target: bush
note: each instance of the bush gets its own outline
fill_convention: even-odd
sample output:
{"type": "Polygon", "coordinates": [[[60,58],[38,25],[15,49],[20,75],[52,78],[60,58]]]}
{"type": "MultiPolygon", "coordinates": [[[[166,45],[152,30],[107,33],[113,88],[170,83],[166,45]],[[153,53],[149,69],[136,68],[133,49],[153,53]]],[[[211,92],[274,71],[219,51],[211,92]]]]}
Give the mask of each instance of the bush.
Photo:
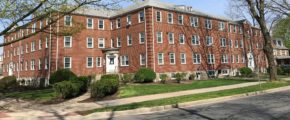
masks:
{"type": "Polygon", "coordinates": [[[65,99],[75,97],[81,93],[81,87],[82,87],[84,83],[80,81],[63,81],[61,82],[55,83],[53,86],[53,88],[57,95],[61,98],[65,99]]]}
{"type": "Polygon", "coordinates": [[[143,83],[154,82],[152,81],[156,78],[156,74],[152,69],[148,68],[140,68],[136,73],[134,78],[135,80],[135,82],[142,83],[143,83]]]}
{"type": "Polygon", "coordinates": [[[176,73],[175,76],[177,83],[180,83],[182,79],[183,80],[184,80],[186,75],[188,74],[184,73],[176,73]]]}
{"type": "Polygon", "coordinates": [[[252,74],[252,70],[251,69],[247,67],[242,67],[244,68],[240,68],[240,72],[242,76],[248,77],[252,74]]]}
{"type": "Polygon", "coordinates": [[[92,82],[91,89],[91,96],[92,98],[96,98],[98,99],[102,98],[106,96],[115,94],[118,90],[119,86],[119,81],[115,76],[114,78],[110,77],[103,77],[102,75],[101,80],[97,81],[93,83],[92,82]]]}
{"type": "Polygon", "coordinates": [[[124,85],[125,85],[130,82],[134,79],[134,74],[130,73],[127,73],[123,75],[121,81],[124,85]]]}
{"type": "Polygon", "coordinates": [[[86,92],[90,82],[91,82],[91,76],[79,76],[77,80],[83,83],[83,86],[81,86],[81,92],[86,92]]]}
{"type": "Polygon", "coordinates": [[[15,76],[7,76],[3,78],[0,80],[0,91],[2,91],[14,88],[18,86],[18,84],[15,76]]]}
{"type": "Polygon", "coordinates": [[[165,84],[168,78],[168,75],[166,74],[160,74],[161,83],[164,84],[165,84]]]}
{"type": "Polygon", "coordinates": [[[103,75],[101,76],[101,80],[104,79],[114,79],[119,80],[119,76],[116,74],[106,74],[108,75],[103,75]]]}
{"type": "Polygon", "coordinates": [[[61,82],[65,80],[76,80],[77,78],[77,77],[73,72],[68,69],[60,69],[51,74],[50,78],[49,82],[50,80],[50,84],[54,84],[58,82],[61,82]]]}
{"type": "Polygon", "coordinates": [[[195,74],[193,73],[189,75],[189,80],[194,80],[195,78],[195,74]]]}

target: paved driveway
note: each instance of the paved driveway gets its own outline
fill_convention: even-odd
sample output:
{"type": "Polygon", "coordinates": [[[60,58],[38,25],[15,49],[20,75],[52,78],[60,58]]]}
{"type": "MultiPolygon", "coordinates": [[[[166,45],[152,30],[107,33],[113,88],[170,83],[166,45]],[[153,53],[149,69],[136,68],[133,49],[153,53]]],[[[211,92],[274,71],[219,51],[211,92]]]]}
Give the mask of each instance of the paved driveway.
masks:
{"type": "Polygon", "coordinates": [[[181,108],[173,110],[168,111],[149,114],[140,115],[126,116],[121,116],[111,119],[118,120],[290,120],[290,90],[286,91],[263,95],[246,98],[220,103],[203,106],[185,108],[181,108]]]}

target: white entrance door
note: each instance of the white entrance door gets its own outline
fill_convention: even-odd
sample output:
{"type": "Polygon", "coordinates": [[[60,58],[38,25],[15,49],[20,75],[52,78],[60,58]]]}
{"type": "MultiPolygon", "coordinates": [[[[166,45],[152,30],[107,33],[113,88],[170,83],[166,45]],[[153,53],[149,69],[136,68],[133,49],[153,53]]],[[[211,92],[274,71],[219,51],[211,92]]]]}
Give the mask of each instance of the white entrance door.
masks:
{"type": "Polygon", "coordinates": [[[11,76],[13,75],[13,63],[10,63],[9,66],[8,71],[8,75],[11,76]]]}
{"type": "Polygon", "coordinates": [[[106,56],[106,72],[109,73],[118,73],[118,55],[116,54],[109,54],[107,55],[106,56]]]}

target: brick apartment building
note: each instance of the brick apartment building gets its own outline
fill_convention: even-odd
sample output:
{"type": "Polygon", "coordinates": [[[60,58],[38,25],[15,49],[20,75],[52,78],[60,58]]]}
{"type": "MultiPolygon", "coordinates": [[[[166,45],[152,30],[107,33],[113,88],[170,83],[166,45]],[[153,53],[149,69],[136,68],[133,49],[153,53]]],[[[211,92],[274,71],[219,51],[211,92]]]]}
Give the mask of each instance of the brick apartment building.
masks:
{"type": "MultiPolygon", "coordinates": [[[[239,68],[247,66],[264,73],[266,66],[266,59],[263,53],[263,37],[259,29],[252,26],[247,20],[235,21],[217,16],[210,15],[194,10],[190,7],[161,2],[157,0],[146,0],[118,11],[112,11],[100,9],[80,9],[72,14],[65,16],[56,23],[48,27],[49,31],[77,30],[77,32],[71,35],[50,34],[52,32],[41,32],[31,37],[4,47],[3,76],[14,75],[19,79],[31,80],[37,78],[47,78],[50,73],[62,68],[68,68],[78,75],[97,75],[111,73],[131,73],[136,71],[141,67],[147,67],[151,68],[157,73],[164,73],[171,74],[177,72],[188,72],[196,74],[198,79],[212,75],[220,76],[227,75],[235,75],[239,68]]],[[[39,28],[46,26],[48,19],[31,23],[31,29],[24,29],[5,36],[5,42],[14,40],[18,38],[35,32],[39,28]]]]}

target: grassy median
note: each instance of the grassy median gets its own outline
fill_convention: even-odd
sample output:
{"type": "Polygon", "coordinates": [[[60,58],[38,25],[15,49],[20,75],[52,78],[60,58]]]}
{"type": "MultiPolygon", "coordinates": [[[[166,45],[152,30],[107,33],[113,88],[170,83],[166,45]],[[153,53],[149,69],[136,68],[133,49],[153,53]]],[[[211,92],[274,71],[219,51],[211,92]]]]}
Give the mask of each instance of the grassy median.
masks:
{"type": "Polygon", "coordinates": [[[252,86],[239,88],[227,90],[218,91],[205,93],[189,95],[184,96],[161,99],[148,101],[136,103],[121,105],[117,106],[109,107],[102,108],[79,112],[80,114],[85,115],[90,114],[95,112],[114,111],[118,111],[127,110],[145,107],[161,106],[166,105],[175,105],[179,103],[182,103],[187,102],[200,100],[214,98],[228,96],[232,95],[241,94],[258,91],[264,90],[281,87],[290,85],[290,82],[268,82],[260,85],[256,85],[252,86]]]}
{"type": "Polygon", "coordinates": [[[214,87],[221,86],[237,84],[248,82],[250,81],[246,80],[238,80],[220,79],[214,79],[212,80],[193,81],[191,82],[193,83],[179,84],[143,84],[129,85],[121,87],[120,91],[118,95],[119,98],[124,98],[138,96],[146,95],[163,93],[180,91],[197,89],[204,88],[214,87]]]}

